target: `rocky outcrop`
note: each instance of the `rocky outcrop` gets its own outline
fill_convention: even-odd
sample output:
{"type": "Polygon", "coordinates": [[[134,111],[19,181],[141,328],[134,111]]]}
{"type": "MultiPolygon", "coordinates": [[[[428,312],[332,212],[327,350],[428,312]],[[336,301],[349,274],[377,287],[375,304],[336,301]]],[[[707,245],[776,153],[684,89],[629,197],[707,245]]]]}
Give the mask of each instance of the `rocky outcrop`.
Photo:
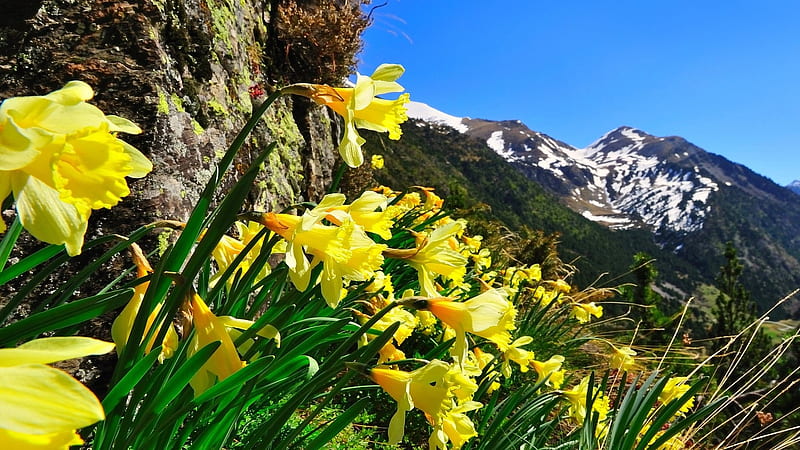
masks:
{"type": "MultiPolygon", "coordinates": [[[[112,210],[94,212],[89,230],[124,233],[156,219],[185,220],[216,163],[254,108],[272,88],[265,74],[274,72],[267,62],[274,35],[269,28],[278,3],[255,0],[132,0],[127,2],[100,0],[46,0],[35,10],[29,1],[9,0],[4,7],[9,12],[0,26],[0,97],[44,94],[74,79],[86,81],[97,91],[93,102],[107,113],[129,118],[145,129],[142,135],[124,137],[152,160],[155,170],[143,180],[129,180],[132,194],[112,210]]],[[[233,181],[261,148],[276,140],[278,145],[261,172],[246,206],[259,209],[273,209],[297,201],[317,199],[329,184],[336,153],[336,121],[330,112],[303,99],[282,98],[270,109],[242,149],[227,182],[233,181]]]]}

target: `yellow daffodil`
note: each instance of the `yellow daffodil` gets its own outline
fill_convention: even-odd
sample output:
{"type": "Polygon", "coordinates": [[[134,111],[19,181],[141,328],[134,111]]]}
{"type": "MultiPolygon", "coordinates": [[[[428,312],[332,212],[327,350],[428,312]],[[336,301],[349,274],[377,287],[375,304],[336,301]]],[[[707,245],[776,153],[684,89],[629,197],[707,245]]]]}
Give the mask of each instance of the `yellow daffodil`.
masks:
{"type": "Polygon", "coordinates": [[[381,155],[372,155],[371,158],[371,167],[376,170],[378,170],[383,169],[385,164],[384,157],[381,155]]]}
{"type": "Polygon", "coordinates": [[[365,292],[372,293],[386,292],[388,295],[392,296],[394,292],[394,288],[392,284],[392,278],[390,274],[386,274],[382,271],[376,271],[372,282],[365,288],[365,292]]]}
{"type": "Polygon", "coordinates": [[[612,353],[610,357],[609,363],[612,369],[616,369],[624,371],[628,371],[636,367],[636,363],[633,357],[638,353],[627,346],[620,348],[612,345],[612,353]]]}
{"type": "MultiPolygon", "coordinates": [[[[241,360],[238,349],[234,346],[234,339],[240,335],[232,328],[248,329],[254,325],[253,321],[227,316],[216,316],[209,308],[199,295],[193,292],[184,307],[191,318],[194,335],[189,345],[188,356],[190,357],[202,348],[214,342],[221,342],[219,346],[197,373],[190,382],[196,396],[200,394],[212,386],[218,381],[222,381],[246,365],[246,362],[241,360]]],[[[270,325],[266,325],[257,331],[257,335],[270,339],[274,339],[280,346],[280,335],[277,329],[270,325]]],[[[251,343],[243,344],[242,352],[246,352],[251,343]]]]}
{"type": "Polygon", "coordinates": [[[441,432],[433,432],[429,441],[429,448],[446,450],[448,441],[452,444],[452,449],[460,449],[470,439],[478,435],[473,422],[465,413],[481,408],[484,405],[475,401],[466,401],[455,406],[446,413],[442,423],[441,432]]]}
{"type": "MultiPolygon", "coordinates": [[[[215,284],[217,280],[227,269],[245,248],[258,234],[263,229],[263,225],[257,222],[248,221],[247,224],[240,222],[234,222],[240,239],[237,239],[224,234],[212,252],[212,256],[217,264],[219,270],[210,280],[211,284],[215,284]]],[[[262,246],[269,236],[267,233],[251,248],[236,270],[239,272],[240,276],[247,272],[256,258],[260,255],[262,246]]],[[[270,273],[270,265],[264,264],[261,268],[256,281],[265,277],[270,273]]],[[[229,286],[234,281],[235,275],[226,280],[229,286]]]]}
{"type": "Polygon", "coordinates": [[[389,443],[394,444],[399,443],[404,433],[405,413],[415,407],[422,409],[427,415],[436,414],[447,395],[447,388],[444,380],[450,367],[447,363],[437,360],[433,360],[426,365],[412,372],[377,367],[369,370],[368,374],[372,380],[383,388],[398,404],[397,410],[390,421],[389,430],[389,443]]]}
{"type": "Polygon", "coordinates": [[[387,240],[393,237],[390,230],[394,223],[393,218],[386,211],[388,203],[388,197],[373,191],[365,191],[361,196],[349,205],[345,205],[345,196],[341,194],[327,194],[320,202],[316,208],[303,215],[308,218],[321,219],[320,214],[325,214],[324,218],[337,225],[341,225],[343,221],[349,218],[368,232],[374,233],[387,240]]]}
{"type": "MultiPolygon", "coordinates": [[[[126,347],[137,315],[140,309],[149,282],[143,282],[136,286],[132,298],[112,324],[111,331],[112,338],[119,353],[126,347]]],[[[163,341],[159,361],[162,362],[172,356],[177,348],[179,339],[174,327],[171,323],[167,323],[168,329],[163,341]]],[[[137,276],[141,278],[151,274],[153,270],[139,246],[134,243],[131,247],[134,263],[137,269],[137,276]]],[[[163,305],[159,302],[148,316],[142,335],[147,335],[163,305]]],[[[156,331],[145,348],[145,353],[149,353],[153,346],[158,331],[156,331]]],[[[164,322],[162,321],[158,326],[159,330],[164,322]]]]}
{"type": "Polygon", "coordinates": [[[326,85],[298,84],[287,86],[281,92],[309,97],[317,103],[330,107],[344,119],[344,135],[339,147],[339,151],[345,163],[352,167],[359,167],[363,162],[362,145],[365,141],[357,132],[357,128],[389,133],[389,139],[398,140],[402,132],[399,125],[407,120],[405,104],[409,101],[409,94],[402,94],[395,101],[376,97],[383,94],[401,92],[405,89],[395,81],[404,73],[403,66],[392,64],[385,64],[378,67],[371,76],[358,75],[355,86],[351,88],[334,88],[326,85]]]}
{"type": "Polygon", "coordinates": [[[522,346],[527,345],[533,342],[533,338],[529,336],[523,336],[513,341],[503,353],[503,362],[501,366],[501,373],[507,378],[511,376],[511,361],[516,362],[520,367],[521,372],[527,372],[530,364],[534,357],[534,352],[521,348],[522,346]]]}
{"type": "Polygon", "coordinates": [[[396,361],[400,361],[406,359],[405,353],[390,342],[387,342],[379,351],[379,356],[377,364],[384,364],[396,361]]]}
{"type": "Polygon", "coordinates": [[[320,282],[323,296],[330,306],[335,308],[342,297],[343,283],[351,281],[366,281],[372,278],[383,262],[382,251],[387,247],[381,244],[377,244],[368,237],[362,227],[357,225],[350,217],[339,216],[343,220],[340,226],[324,225],[318,222],[325,215],[315,214],[303,217],[286,214],[265,213],[260,220],[267,228],[283,237],[287,242],[286,263],[290,270],[290,278],[298,289],[305,290],[309,284],[311,269],[318,263],[323,263],[323,270],[320,282]],[[310,263],[306,256],[306,251],[315,257],[310,263]]]}
{"type": "MultiPolygon", "coordinates": [[[[583,424],[587,414],[586,407],[586,403],[588,388],[589,376],[583,378],[579,385],[570,390],[560,391],[567,398],[571,405],[568,411],[569,415],[574,419],[577,424],[583,424]]],[[[609,412],[609,400],[595,385],[592,395],[594,399],[592,403],[592,410],[598,413],[598,421],[601,422],[605,420],[609,412]]]]}
{"type": "Polygon", "coordinates": [[[540,379],[546,379],[545,384],[555,389],[559,389],[563,383],[564,377],[564,370],[561,369],[563,363],[565,359],[562,355],[555,355],[546,361],[531,360],[531,364],[540,379]]]}
{"type": "Polygon", "coordinates": [[[449,365],[441,361],[435,360],[412,372],[406,372],[392,369],[374,368],[369,371],[369,376],[385,390],[398,404],[398,410],[390,421],[389,440],[392,444],[398,443],[403,437],[405,412],[413,408],[417,408],[423,411],[427,420],[433,427],[429,441],[430,449],[444,449],[448,441],[452,442],[455,448],[459,448],[469,439],[477,434],[471,421],[464,413],[480,408],[482,404],[471,400],[471,396],[477,389],[477,385],[468,377],[461,373],[461,369],[456,365],[449,365]]]}
{"type": "Polygon", "coordinates": [[[105,418],[102,406],[94,394],[87,388],[65,372],[46,365],[57,361],[107,353],[114,349],[114,344],[84,337],[50,337],[31,341],[14,348],[0,349],[0,449],[67,449],[72,445],[79,445],[84,442],[75,431],[105,418]]]}
{"type": "MultiPolygon", "coordinates": [[[[65,244],[67,253],[72,256],[80,254],[90,214],[93,209],[110,208],[130,193],[125,177],[141,178],[152,170],[152,164],[137,149],[115,137],[119,132],[137,134],[141,132],[140,128],[126,119],[105,114],[96,107],[85,102],[93,97],[93,90],[85,82],[71,81],[62,88],[44,96],[17,97],[6,99],[0,106],[0,201],[13,193],[20,222],[36,239],[53,244],[65,244]]],[[[5,231],[5,224],[0,220],[0,232],[5,231]]]]}
{"type": "Polygon", "coordinates": [[[214,342],[220,342],[220,345],[190,382],[196,396],[208,389],[217,381],[222,381],[243,367],[246,363],[241,360],[231,337],[228,333],[224,324],[208,307],[201,297],[194,292],[189,302],[191,311],[194,336],[190,344],[188,353],[190,357],[202,348],[214,342]]]}
{"type": "MultiPolygon", "coordinates": [[[[472,349],[472,353],[477,365],[482,372],[490,362],[492,362],[495,358],[494,354],[483,352],[480,348],[476,347],[472,349]]],[[[500,383],[496,381],[492,381],[487,391],[489,394],[493,392],[500,387],[500,383]]],[[[499,376],[499,372],[493,370],[488,372],[486,376],[488,377],[492,377],[496,380],[499,376]]]]}
{"type": "Polygon", "coordinates": [[[598,305],[594,302],[587,303],[572,303],[572,313],[577,320],[581,323],[587,323],[591,320],[591,316],[598,318],[602,317],[603,311],[602,306],[598,305]]]}
{"type": "MultiPolygon", "coordinates": [[[[663,390],[659,395],[659,401],[664,404],[667,404],[678,399],[686,393],[690,389],[690,385],[685,383],[689,377],[672,377],[667,382],[663,390]]],[[[692,397],[683,404],[679,409],[678,414],[686,414],[694,405],[694,398],[692,397]]]]}
{"type": "MultiPolygon", "coordinates": [[[[547,306],[551,304],[554,300],[558,299],[560,295],[558,291],[552,289],[548,289],[540,285],[533,289],[533,297],[539,304],[543,306],[547,306]]],[[[577,316],[580,312],[576,312],[572,312],[577,316]]]]}
{"type": "Polygon", "coordinates": [[[428,297],[434,297],[439,295],[435,282],[436,275],[441,275],[452,280],[458,284],[462,283],[466,270],[467,258],[457,251],[455,235],[463,230],[465,224],[455,221],[437,228],[428,235],[418,235],[417,249],[406,249],[402,250],[388,249],[384,254],[389,257],[403,259],[407,261],[418,273],[421,295],[428,297]]]}
{"type": "Polygon", "coordinates": [[[535,283],[541,280],[541,270],[539,264],[528,267],[528,266],[518,267],[514,266],[509,267],[502,271],[504,285],[512,287],[518,287],[523,283],[529,283],[527,284],[535,283]]]}
{"type": "Polygon", "coordinates": [[[465,361],[467,350],[467,343],[466,332],[477,335],[494,342],[503,351],[507,350],[512,337],[508,331],[515,328],[514,322],[516,311],[512,303],[508,301],[504,292],[493,288],[464,302],[457,302],[445,297],[422,299],[413,297],[401,300],[401,304],[405,304],[414,308],[429,311],[444,323],[455,330],[456,338],[452,353],[460,361],[465,361]]]}

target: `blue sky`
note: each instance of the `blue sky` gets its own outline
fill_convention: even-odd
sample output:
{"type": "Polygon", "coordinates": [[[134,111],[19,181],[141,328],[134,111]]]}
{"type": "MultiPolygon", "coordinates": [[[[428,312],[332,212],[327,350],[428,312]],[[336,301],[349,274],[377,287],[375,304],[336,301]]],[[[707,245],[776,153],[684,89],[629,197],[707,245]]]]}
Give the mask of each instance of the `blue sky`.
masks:
{"type": "Polygon", "coordinates": [[[496,120],[519,119],[534,130],[543,132],[577,147],[585,147],[607,131],[625,124],[658,136],[678,135],[707,150],[744,165],[782,185],[800,178],[800,1],[722,1],[589,0],[575,1],[513,0],[501,2],[470,0],[378,0],[373,5],[387,4],[372,11],[373,25],[365,33],[359,71],[368,75],[380,63],[400,63],[407,69],[400,81],[414,99],[453,115],[496,120]]]}

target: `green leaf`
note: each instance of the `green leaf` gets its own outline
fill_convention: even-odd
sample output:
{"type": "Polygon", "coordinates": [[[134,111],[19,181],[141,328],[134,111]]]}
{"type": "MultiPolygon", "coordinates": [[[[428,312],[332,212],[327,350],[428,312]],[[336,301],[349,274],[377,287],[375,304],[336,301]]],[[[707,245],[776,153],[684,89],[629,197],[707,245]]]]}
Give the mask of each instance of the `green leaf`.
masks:
{"type": "Polygon", "coordinates": [[[221,344],[219,340],[205,346],[199,350],[195,354],[179,367],[173,376],[163,382],[161,388],[155,396],[155,400],[152,407],[157,413],[162,412],[164,408],[180,394],[194,376],[208,360],[221,344]]]}
{"type": "Polygon", "coordinates": [[[195,398],[192,402],[199,405],[206,402],[240,388],[243,385],[262,373],[274,360],[274,356],[270,355],[259,359],[251,363],[240,369],[224,380],[216,384],[195,398]]]}
{"type": "Polygon", "coordinates": [[[14,346],[16,342],[38,335],[45,332],[56,331],[64,328],[83,323],[122,306],[129,301],[133,293],[133,289],[125,289],[102,294],[65,304],[33,315],[0,329],[0,346],[6,347],[14,346]]]}
{"type": "Polygon", "coordinates": [[[14,247],[23,227],[22,226],[17,214],[11,226],[7,229],[3,238],[0,242],[0,273],[2,273],[9,256],[14,247]]]}
{"type": "Polygon", "coordinates": [[[120,403],[141,380],[154,364],[160,353],[160,346],[135,364],[118,383],[113,386],[102,402],[103,407],[107,414],[111,414],[120,403]]]}

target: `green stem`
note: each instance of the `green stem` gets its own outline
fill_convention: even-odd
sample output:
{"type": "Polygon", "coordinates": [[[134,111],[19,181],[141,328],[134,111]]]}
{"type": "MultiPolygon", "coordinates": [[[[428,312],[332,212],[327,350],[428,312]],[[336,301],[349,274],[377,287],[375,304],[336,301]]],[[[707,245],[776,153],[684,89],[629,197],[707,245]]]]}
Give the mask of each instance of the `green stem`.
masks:
{"type": "Polygon", "coordinates": [[[3,270],[21,232],[22,226],[17,214],[11,226],[7,231],[0,244],[0,273],[3,270]]]}
{"type": "Polygon", "coordinates": [[[346,163],[341,163],[337,169],[331,184],[327,192],[328,194],[337,192],[339,188],[339,185],[344,174],[347,168],[348,167],[346,163]]]}

